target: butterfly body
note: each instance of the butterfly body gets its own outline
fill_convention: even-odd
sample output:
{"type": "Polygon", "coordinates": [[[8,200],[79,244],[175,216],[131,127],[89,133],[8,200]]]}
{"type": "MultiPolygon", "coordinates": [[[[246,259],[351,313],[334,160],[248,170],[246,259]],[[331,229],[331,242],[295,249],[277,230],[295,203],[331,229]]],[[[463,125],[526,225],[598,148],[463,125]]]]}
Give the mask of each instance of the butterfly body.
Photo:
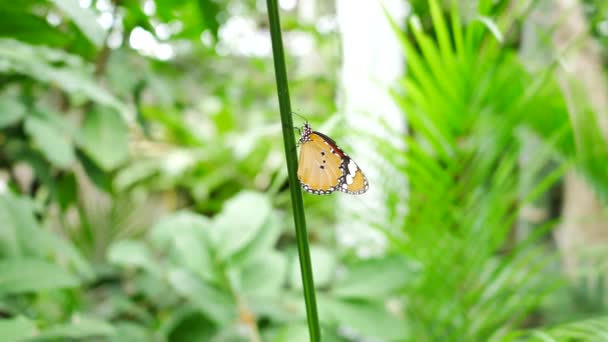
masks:
{"type": "Polygon", "coordinates": [[[307,122],[303,127],[299,141],[301,146],[298,171],[298,177],[304,190],[310,193],[320,195],[329,194],[337,190],[351,194],[361,194],[367,191],[369,187],[367,179],[354,161],[341,149],[337,145],[334,140],[319,132],[313,131],[310,125],[307,122]]]}

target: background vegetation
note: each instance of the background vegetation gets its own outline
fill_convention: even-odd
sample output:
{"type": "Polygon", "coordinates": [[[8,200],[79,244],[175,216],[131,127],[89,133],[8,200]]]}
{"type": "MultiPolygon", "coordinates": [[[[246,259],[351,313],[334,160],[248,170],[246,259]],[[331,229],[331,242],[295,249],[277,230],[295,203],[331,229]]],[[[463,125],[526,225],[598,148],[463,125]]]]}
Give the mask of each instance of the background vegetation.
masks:
{"type": "MultiPolygon", "coordinates": [[[[308,341],[280,132],[264,1],[164,0],[25,0],[0,3],[0,190],[0,340],[217,341],[308,341]]],[[[562,22],[557,17],[536,34],[547,46],[534,54],[548,56],[545,63],[532,67],[525,51],[526,28],[541,2],[499,1],[450,2],[413,0],[406,24],[390,20],[405,52],[407,72],[390,92],[409,124],[399,129],[403,150],[372,132],[339,132],[335,134],[356,134],[408,179],[408,189],[391,189],[392,182],[374,182],[391,194],[383,204],[393,213],[407,202],[408,214],[402,222],[378,225],[376,217],[357,216],[357,220],[383,233],[389,243],[383,254],[361,259],[353,248],[337,244],[334,227],[340,207],[334,197],[305,197],[317,296],[324,341],[569,340],[608,340],[604,262],[574,276],[567,276],[552,233],[561,222],[561,189],[566,174],[577,173],[600,199],[608,195],[608,147],[599,123],[602,117],[576,82],[566,93],[561,75],[563,52],[554,48],[549,37],[562,22]]],[[[316,22],[302,19],[295,4],[282,12],[293,107],[318,126],[336,112],[340,45],[332,2],[319,3],[316,22]]],[[[585,0],[584,7],[590,34],[599,46],[604,68],[608,63],[608,8],[603,0],[585,0]]]]}

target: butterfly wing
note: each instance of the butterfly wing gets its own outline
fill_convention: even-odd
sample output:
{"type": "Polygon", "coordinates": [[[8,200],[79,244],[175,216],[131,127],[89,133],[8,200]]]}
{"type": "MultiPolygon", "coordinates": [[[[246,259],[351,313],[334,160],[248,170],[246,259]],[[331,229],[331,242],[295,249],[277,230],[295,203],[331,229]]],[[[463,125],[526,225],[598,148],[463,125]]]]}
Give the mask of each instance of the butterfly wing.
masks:
{"type": "Polygon", "coordinates": [[[367,179],[361,170],[358,166],[348,155],[344,154],[344,156],[342,159],[342,168],[344,171],[344,175],[343,180],[338,188],[340,191],[351,194],[363,194],[369,189],[369,185],[367,179]]]}
{"type": "Polygon", "coordinates": [[[331,139],[327,140],[323,135],[313,132],[308,135],[301,144],[298,172],[298,177],[302,186],[307,192],[320,195],[331,193],[339,188],[344,179],[344,174],[342,166],[343,162],[341,155],[341,151],[337,151],[331,139]]]}

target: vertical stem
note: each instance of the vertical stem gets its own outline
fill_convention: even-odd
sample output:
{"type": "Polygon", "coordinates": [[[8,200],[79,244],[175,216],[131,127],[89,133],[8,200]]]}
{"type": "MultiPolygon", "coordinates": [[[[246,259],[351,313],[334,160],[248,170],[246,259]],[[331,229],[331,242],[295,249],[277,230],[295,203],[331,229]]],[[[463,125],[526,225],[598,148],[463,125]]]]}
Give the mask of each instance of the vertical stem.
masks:
{"type": "Polygon", "coordinates": [[[286,69],[283,48],[279,15],[277,0],[267,0],[268,14],[271,37],[278,96],[282,125],[284,145],[286,156],[289,186],[291,195],[300,265],[308,322],[310,341],[320,341],[321,336],[316,304],[314,284],[303,204],[301,190],[297,177],[297,161],[296,150],[286,69]]]}

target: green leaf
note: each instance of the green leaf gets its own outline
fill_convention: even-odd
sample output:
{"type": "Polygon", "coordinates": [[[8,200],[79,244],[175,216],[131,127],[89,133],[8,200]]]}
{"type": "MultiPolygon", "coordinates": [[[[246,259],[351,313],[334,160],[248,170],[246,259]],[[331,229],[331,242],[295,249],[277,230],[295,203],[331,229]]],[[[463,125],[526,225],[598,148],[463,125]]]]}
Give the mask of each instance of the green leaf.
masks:
{"type": "Polygon", "coordinates": [[[98,23],[97,20],[96,15],[91,8],[82,8],[77,0],[51,0],[54,4],[66,14],[76,25],[80,30],[88,39],[92,43],[98,48],[102,46],[103,44],[106,33],[98,23]]]}
{"type": "Polygon", "coordinates": [[[268,196],[263,194],[247,191],[243,191],[233,198],[226,202],[222,211],[215,220],[214,227],[211,232],[214,243],[217,249],[218,256],[222,259],[226,259],[245,247],[254,240],[269,217],[272,209],[268,196]]]}
{"type": "Polygon", "coordinates": [[[108,261],[114,264],[125,267],[140,267],[153,272],[157,269],[154,265],[153,256],[147,247],[143,242],[134,240],[122,240],[111,245],[108,251],[108,261]]]}
{"type": "Polygon", "coordinates": [[[152,238],[156,246],[162,250],[171,250],[176,264],[189,269],[205,280],[212,281],[217,279],[214,262],[211,257],[207,239],[208,231],[211,227],[211,223],[206,217],[186,211],[182,211],[174,214],[163,219],[155,226],[152,232],[152,238]]]}
{"type": "Polygon", "coordinates": [[[125,105],[102,87],[98,83],[93,77],[93,65],[86,62],[79,56],[67,53],[62,50],[28,44],[12,39],[0,38],[0,60],[4,61],[0,65],[0,73],[10,74],[14,73],[24,75],[43,83],[51,83],[55,86],[74,96],[83,96],[99,104],[105,105],[117,109],[127,120],[129,110],[125,105]]]}
{"type": "Polygon", "coordinates": [[[277,296],[280,292],[286,281],[287,269],[287,260],[284,254],[274,251],[268,251],[265,255],[251,262],[241,270],[240,291],[249,296],[277,296]]]}
{"type": "Polygon", "coordinates": [[[2,224],[0,232],[0,256],[11,257],[30,255],[42,255],[49,251],[44,242],[40,238],[40,228],[37,221],[35,220],[33,203],[28,199],[24,197],[20,197],[8,193],[0,196],[0,221],[2,224]]]}
{"type": "Polygon", "coordinates": [[[208,317],[219,325],[225,325],[237,319],[236,304],[235,299],[224,291],[220,289],[202,281],[186,270],[177,269],[170,272],[168,278],[170,284],[180,295],[188,299],[192,304],[197,306],[208,317]]]}
{"type": "Polygon", "coordinates": [[[80,150],[77,150],[78,159],[83,167],[85,172],[90,180],[100,189],[111,194],[112,190],[112,183],[111,174],[106,172],[84,152],[80,150]]]}
{"type": "Polygon", "coordinates": [[[19,316],[14,318],[8,319],[4,319],[0,320],[0,341],[20,341],[34,336],[37,332],[36,326],[34,322],[22,316],[19,316]]]}
{"type": "Polygon", "coordinates": [[[210,341],[217,331],[217,327],[215,323],[211,321],[203,314],[190,308],[176,310],[170,318],[168,323],[163,330],[166,330],[165,334],[168,338],[169,341],[181,341],[185,342],[190,341],[210,341]]]}
{"type": "Polygon", "coordinates": [[[56,178],[57,186],[55,189],[55,194],[57,198],[60,208],[64,211],[74,203],[77,201],[78,195],[78,186],[75,174],[71,172],[60,175],[56,178]]]}
{"type": "Polygon", "coordinates": [[[7,37],[21,41],[36,44],[43,44],[49,46],[65,46],[68,42],[70,37],[49,23],[46,18],[29,12],[27,5],[17,8],[10,8],[10,4],[9,7],[3,6],[0,9],[3,13],[3,19],[0,23],[0,36],[7,37]]]}
{"type": "Polygon", "coordinates": [[[373,259],[366,259],[348,267],[345,274],[334,283],[332,289],[332,293],[337,296],[352,298],[383,298],[392,294],[414,280],[417,275],[417,267],[410,261],[399,255],[391,255],[373,259]]]}
{"type": "Polygon", "coordinates": [[[157,248],[163,249],[167,249],[170,245],[174,243],[174,237],[182,231],[188,232],[195,231],[205,232],[210,229],[212,225],[209,219],[201,215],[193,213],[189,211],[183,210],[163,218],[152,228],[151,237],[152,241],[157,248]]]}
{"type": "Polygon", "coordinates": [[[24,105],[15,98],[8,96],[0,96],[0,129],[14,124],[21,120],[25,115],[26,109],[24,105]]]}
{"type": "Polygon", "coordinates": [[[95,106],[94,109],[87,113],[82,129],[79,141],[80,145],[90,158],[96,162],[100,167],[106,171],[111,171],[128,159],[128,129],[126,124],[118,112],[114,109],[109,107],[95,106]]]}
{"type": "Polygon", "coordinates": [[[408,331],[406,322],[389,313],[385,308],[383,303],[376,302],[356,301],[347,301],[334,299],[323,296],[318,296],[320,310],[321,308],[320,316],[321,320],[327,323],[334,322],[342,326],[347,327],[368,338],[375,338],[384,341],[399,341],[408,340],[408,331]]]}
{"type": "Polygon", "coordinates": [[[232,256],[229,261],[231,265],[241,265],[246,263],[251,260],[254,260],[272,251],[282,231],[282,226],[283,222],[277,213],[271,213],[269,218],[255,237],[248,245],[232,256]]]}
{"type": "MultiPolygon", "coordinates": [[[[336,256],[327,248],[317,245],[312,245],[310,248],[310,252],[313,274],[313,278],[315,282],[315,287],[319,288],[329,285],[333,279],[337,264],[336,256]]],[[[302,285],[299,260],[296,254],[291,266],[290,279],[291,286],[297,289],[302,289],[302,285]]]]}
{"type": "Polygon", "coordinates": [[[73,149],[70,138],[60,127],[50,120],[43,116],[35,115],[27,117],[25,124],[25,130],[36,146],[51,163],[60,168],[67,168],[71,166],[75,159],[75,155],[73,149]]]}
{"type": "Polygon", "coordinates": [[[7,259],[0,261],[0,296],[5,295],[40,291],[45,290],[78,286],[80,283],[79,279],[59,266],[40,259],[25,258],[15,259],[7,259]]]}
{"type": "Polygon", "coordinates": [[[70,324],[62,324],[53,326],[43,331],[37,336],[29,341],[58,340],[56,339],[64,340],[91,339],[95,337],[108,337],[115,334],[115,329],[109,324],[103,321],[87,318],[79,317],[75,317],[70,324]]]}

